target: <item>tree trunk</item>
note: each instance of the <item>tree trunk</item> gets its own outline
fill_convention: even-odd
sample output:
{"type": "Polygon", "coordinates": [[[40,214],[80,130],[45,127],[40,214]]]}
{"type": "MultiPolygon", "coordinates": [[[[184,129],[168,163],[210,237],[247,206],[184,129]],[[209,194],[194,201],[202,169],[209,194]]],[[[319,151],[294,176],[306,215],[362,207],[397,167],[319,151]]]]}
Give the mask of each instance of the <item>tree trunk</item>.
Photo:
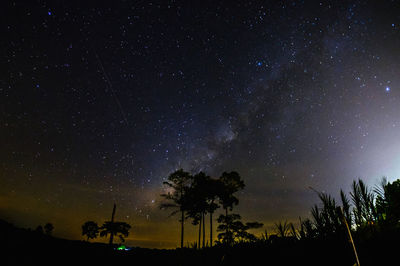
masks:
{"type": "Polygon", "coordinates": [[[225,219],[226,223],[226,243],[228,243],[228,229],[229,231],[227,218],[228,214],[228,208],[225,209],[226,213],[226,219],[225,217],[226,221],[225,219]]]}
{"type": "Polygon", "coordinates": [[[212,214],[214,213],[210,212],[210,247],[212,247],[213,241],[213,235],[212,237],[213,233],[212,220],[212,214]]]}
{"type": "MultiPolygon", "coordinates": [[[[114,203],[112,215],[111,220],[111,226],[114,222],[114,220],[116,209],[116,204],[114,203]]],[[[113,230],[111,230],[110,235],[110,239],[109,243],[111,247],[113,243],[114,234],[113,230]]]]}
{"type": "Polygon", "coordinates": [[[109,245],[112,246],[113,242],[113,239],[114,235],[112,231],[110,235],[109,245]]]}
{"type": "Polygon", "coordinates": [[[205,245],[205,215],[204,211],[202,215],[203,221],[203,242],[202,246],[204,249],[205,245]]]}
{"type": "Polygon", "coordinates": [[[201,230],[202,220],[200,217],[199,226],[199,231],[198,240],[198,244],[197,245],[198,249],[200,249],[201,235],[201,230]]]}
{"type": "Polygon", "coordinates": [[[184,211],[181,211],[181,248],[183,248],[184,236],[184,211]]]}
{"type": "MultiPolygon", "coordinates": [[[[184,236],[184,210],[182,205],[180,206],[181,210],[181,248],[183,248],[184,236]]],[[[180,197],[181,201],[183,199],[184,191],[184,185],[182,180],[182,183],[180,185],[180,197]]]]}

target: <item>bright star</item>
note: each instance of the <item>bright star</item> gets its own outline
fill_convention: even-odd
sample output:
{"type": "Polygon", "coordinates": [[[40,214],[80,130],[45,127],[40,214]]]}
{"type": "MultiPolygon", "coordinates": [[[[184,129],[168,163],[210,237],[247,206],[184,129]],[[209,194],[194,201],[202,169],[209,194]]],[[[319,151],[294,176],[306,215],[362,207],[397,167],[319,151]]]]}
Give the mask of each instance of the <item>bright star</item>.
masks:
{"type": "Polygon", "coordinates": [[[390,91],[390,87],[388,86],[385,88],[386,92],[389,92],[390,91]]]}

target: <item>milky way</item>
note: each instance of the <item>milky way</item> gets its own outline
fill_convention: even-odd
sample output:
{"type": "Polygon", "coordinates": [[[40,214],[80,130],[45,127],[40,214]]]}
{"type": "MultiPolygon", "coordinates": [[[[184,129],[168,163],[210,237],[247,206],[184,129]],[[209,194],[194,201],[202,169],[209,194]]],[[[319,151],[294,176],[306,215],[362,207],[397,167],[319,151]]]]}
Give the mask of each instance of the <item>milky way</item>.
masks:
{"type": "Polygon", "coordinates": [[[245,180],[246,188],[240,195],[240,204],[237,210],[244,218],[262,221],[268,226],[279,220],[295,221],[299,216],[306,217],[317,197],[309,187],[335,194],[341,188],[346,190],[353,179],[361,178],[373,186],[384,174],[391,180],[400,176],[400,5],[398,1],[272,1],[262,2],[170,1],[117,1],[109,6],[40,1],[10,2],[3,10],[0,87],[1,119],[0,217],[28,228],[52,220],[57,236],[80,239],[80,225],[87,220],[105,221],[110,214],[113,202],[117,202],[117,217],[133,225],[130,243],[153,247],[175,247],[179,234],[177,220],[158,208],[163,180],[174,170],[182,168],[195,172],[202,170],[217,178],[224,171],[237,170],[245,180]]]}

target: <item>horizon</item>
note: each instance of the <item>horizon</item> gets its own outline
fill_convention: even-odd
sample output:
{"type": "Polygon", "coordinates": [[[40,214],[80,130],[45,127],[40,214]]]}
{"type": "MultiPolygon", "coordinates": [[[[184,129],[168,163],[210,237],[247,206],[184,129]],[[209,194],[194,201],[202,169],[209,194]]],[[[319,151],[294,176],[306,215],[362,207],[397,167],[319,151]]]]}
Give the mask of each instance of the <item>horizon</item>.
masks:
{"type": "MultiPolygon", "coordinates": [[[[180,233],[179,228],[179,224],[180,224],[174,216],[166,218],[166,222],[159,231],[172,229],[173,233],[170,233],[171,239],[156,238],[158,237],[141,239],[136,236],[135,232],[140,232],[140,227],[143,224],[135,224],[134,221],[127,219],[120,219],[118,215],[118,205],[117,203],[116,221],[126,222],[132,226],[129,236],[125,238],[125,242],[121,242],[126,246],[132,247],[164,249],[174,249],[179,247],[179,237],[180,233]]],[[[42,226],[48,222],[52,223],[55,227],[54,231],[52,235],[64,239],[85,241],[86,236],[82,236],[82,231],[81,227],[84,222],[89,221],[94,221],[101,225],[111,217],[105,217],[104,220],[86,220],[81,222],[81,224],[73,223],[61,224],[61,229],[51,221],[47,221],[46,218],[38,219],[36,223],[31,223],[30,225],[13,220],[4,216],[7,218],[2,217],[5,221],[21,228],[33,230],[38,226],[42,226]],[[70,230],[64,228],[68,226],[70,230]]],[[[299,218],[303,219],[310,218],[310,214],[293,220],[279,219],[265,223],[262,221],[257,221],[264,224],[263,228],[252,230],[250,231],[258,237],[267,232],[269,236],[272,235],[277,234],[275,223],[286,221],[293,224],[298,231],[299,227],[299,218]]],[[[185,231],[186,239],[184,243],[185,247],[190,247],[190,245],[197,241],[197,226],[192,225],[189,218],[185,220],[185,231]]],[[[109,237],[99,237],[89,240],[90,243],[100,243],[107,244],[109,240],[109,237]]],[[[316,200],[313,204],[320,205],[321,203],[315,191],[311,191],[316,196],[316,200]]],[[[337,193],[332,195],[337,201],[339,194],[339,190],[337,193]]],[[[214,240],[217,240],[216,228],[214,226],[214,240]]],[[[221,209],[216,211],[216,214],[223,213],[221,209]]],[[[206,235],[209,234],[209,228],[206,227],[206,235]]],[[[348,192],[350,188],[346,189],[342,188],[344,192],[348,192]]],[[[167,217],[169,216],[168,211],[164,211],[167,217]]],[[[372,189],[380,183],[377,183],[371,187],[372,189]]],[[[390,183],[396,180],[387,179],[390,183]]],[[[115,240],[115,244],[120,242],[115,240]]],[[[310,204],[309,211],[311,211],[311,206],[310,204]]],[[[112,204],[110,202],[110,211],[112,204]]],[[[214,222],[216,223],[216,218],[214,218],[214,222]]],[[[25,219],[20,218],[20,221],[25,219]]]]}

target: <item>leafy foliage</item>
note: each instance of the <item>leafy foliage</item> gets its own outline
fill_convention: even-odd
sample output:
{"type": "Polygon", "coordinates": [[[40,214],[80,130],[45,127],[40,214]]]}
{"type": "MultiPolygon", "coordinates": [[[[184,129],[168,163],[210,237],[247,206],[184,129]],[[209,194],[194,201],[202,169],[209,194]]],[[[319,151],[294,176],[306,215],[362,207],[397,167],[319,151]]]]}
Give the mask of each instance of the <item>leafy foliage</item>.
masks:
{"type": "Polygon", "coordinates": [[[209,185],[211,178],[204,173],[201,172],[193,176],[193,180],[190,187],[187,188],[187,193],[185,199],[186,206],[187,212],[187,217],[193,219],[192,223],[195,225],[199,224],[199,220],[203,218],[201,216],[209,210],[209,206],[208,198],[210,193],[208,190],[210,189],[210,185],[209,185]]]}
{"type": "Polygon", "coordinates": [[[168,181],[163,182],[163,183],[169,191],[160,195],[167,201],[160,204],[160,208],[163,209],[171,208],[175,209],[171,214],[171,216],[181,211],[185,211],[186,207],[185,200],[186,202],[186,196],[192,177],[188,172],[183,171],[183,169],[179,169],[168,176],[168,181]]]}
{"type": "Polygon", "coordinates": [[[82,236],[86,236],[87,237],[87,241],[89,241],[89,239],[93,239],[97,238],[97,237],[99,233],[99,227],[97,223],[93,221],[86,221],[82,226],[82,236]]]}
{"type": "Polygon", "coordinates": [[[124,242],[126,237],[129,235],[129,231],[131,227],[130,225],[124,222],[115,222],[107,221],[99,228],[100,230],[100,236],[103,237],[107,237],[109,233],[118,236],[122,242],[124,242]]]}
{"type": "Polygon", "coordinates": [[[249,222],[244,224],[240,221],[241,217],[239,214],[233,214],[223,215],[221,214],[218,219],[218,223],[220,223],[217,228],[217,232],[222,232],[218,236],[218,240],[222,243],[229,245],[233,245],[236,241],[241,242],[253,242],[257,240],[256,236],[248,232],[247,230],[260,228],[264,225],[262,223],[254,222],[249,222]]]}
{"type": "Polygon", "coordinates": [[[52,223],[46,223],[44,227],[44,231],[46,235],[52,235],[53,229],[54,231],[54,227],[52,223]]]}
{"type": "Polygon", "coordinates": [[[224,209],[228,209],[232,211],[234,205],[238,205],[239,201],[237,197],[234,196],[234,193],[244,188],[245,186],[244,182],[241,178],[239,174],[236,172],[229,172],[231,173],[224,172],[219,179],[221,186],[219,193],[220,204],[221,204],[224,209]]]}
{"type": "Polygon", "coordinates": [[[289,234],[290,227],[290,223],[289,223],[286,221],[283,222],[283,224],[280,220],[279,222],[275,223],[275,227],[277,232],[277,236],[280,237],[284,238],[288,236],[289,234]]]}
{"type": "Polygon", "coordinates": [[[399,226],[400,218],[400,180],[397,180],[392,183],[388,183],[386,179],[383,179],[381,185],[381,189],[375,190],[377,195],[376,200],[376,204],[377,216],[380,223],[390,228],[399,226]]]}
{"type": "Polygon", "coordinates": [[[300,229],[299,234],[301,239],[310,238],[321,238],[325,239],[334,237],[343,236],[345,226],[344,221],[348,224],[349,228],[360,237],[368,238],[381,231],[385,231],[392,230],[400,227],[400,180],[397,180],[392,183],[388,183],[386,178],[383,178],[381,184],[374,189],[370,189],[361,179],[352,182],[350,196],[351,201],[341,189],[340,192],[340,198],[342,206],[338,206],[334,198],[327,194],[323,193],[317,192],[323,206],[314,205],[311,210],[312,219],[300,220],[300,229]]]}
{"type": "Polygon", "coordinates": [[[366,223],[370,224],[374,223],[376,216],[376,210],[374,204],[375,196],[373,192],[367,187],[363,181],[359,179],[357,182],[353,180],[352,187],[352,191],[350,194],[354,205],[354,209],[353,211],[354,215],[355,223],[358,227],[366,223]]]}

